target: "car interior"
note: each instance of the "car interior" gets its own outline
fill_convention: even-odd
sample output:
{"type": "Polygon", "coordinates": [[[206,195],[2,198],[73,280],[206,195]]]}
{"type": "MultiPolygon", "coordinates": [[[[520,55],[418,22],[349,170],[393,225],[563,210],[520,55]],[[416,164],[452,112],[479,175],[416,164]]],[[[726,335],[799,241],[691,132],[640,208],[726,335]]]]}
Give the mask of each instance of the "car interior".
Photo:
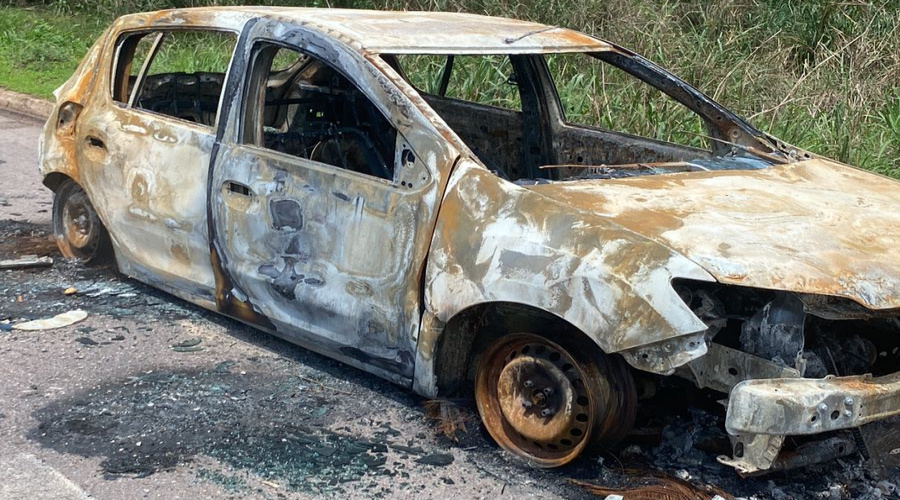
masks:
{"type": "MultiPolygon", "coordinates": [[[[765,168],[773,162],[710,136],[704,146],[688,145],[568,121],[561,93],[549,72],[548,57],[542,54],[471,56],[480,66],[460,65],[458,56],[432,56],[428,69],[415,56],[386,54],[381,57],[412,85],[457,135],[489,169],[504,179],[524,184],[563,180],[616,178],[700,170],[765,168]],[[465,82],[465,94],[447,94],[448,84],[458,78],[465,82]],[[506,95],[502,105],[484,97],[492,92],[506,95]],[[493,90],[479,88],[489,79],[495,80],[493,90]],[[505,64],[483,64],[492,57],[505,64]],[[427,74],[428,85],[422,83],[423,67],[427,74]]],[[[265,58],[269,69],[254,143],[273,150],[392,181],[397,133],[382,113],[350,79],[325,62],[290,49],[271,45],[265,58]]],[[[118,67],[113,92],[115,100],[125,103],[130,95],[131,106],[214,127],[227,64],[221,71],[175,71],[151,72],[138,83],[138,68],[149,64],[152,70],[159,45],[168,35],[162,33],[126,37],[120,45],[120,60],[131,61],[118,67]]]]}
{"type": "Polygon", "coordinates": [[[317,59],[282,47],[275,56],[273,65],[266,82],[262,119],[263,145],[267,148],[295,156],[336,166],[348,170],[388,180],[392,179],[396,131],[374,104],[346,77],[332,67],[317,59]],[[291,58],[296,61],[279,70],[278,59],[291,58]]]}
{"type": "MultiPolygon", "coordinates": [[[[520,95],[521,109],[510,109],[480,102],[477,88],[470,98],[449,97],[443,93],[453,73],[464,69],[454,67],[454,56],[447,56],[440,75],[429,79],[442,82],[429,90],[409,75],[418,68],[410,68],[410,55],[382,55],[383,59],[417,90],[429,104],[488,168],[505,179],[523,184],[539,183],[554,180],[604,179],[677,172],[731,168],[764,168],[772,163],[757,156],[735,152],[719,141],[706,148],[684,145],[648,137],[568,122],[563,115],[557,124],[551,120],[542,95],[548,94],[535,83],[542,81],[540,73],[545,66],[544,55],[509,55],[512,71],[502,79],[520,95]]],[[[556,94],[559,110],[564,107],[556,90],[551,88],[551,94],[556,94]]]]}
{"type": "MultiPolygon", "coordinates": [[[[179,72],[148,75],[142,85],[142,90],[135,103],[135,107],[175,117],[184,120],[214,127],[221,89],[224,85],[225,74],[208,72],[188,73],[179,72]]],[[[130,86],[134,86],[134,77],[130,82],[130,86]]]]}

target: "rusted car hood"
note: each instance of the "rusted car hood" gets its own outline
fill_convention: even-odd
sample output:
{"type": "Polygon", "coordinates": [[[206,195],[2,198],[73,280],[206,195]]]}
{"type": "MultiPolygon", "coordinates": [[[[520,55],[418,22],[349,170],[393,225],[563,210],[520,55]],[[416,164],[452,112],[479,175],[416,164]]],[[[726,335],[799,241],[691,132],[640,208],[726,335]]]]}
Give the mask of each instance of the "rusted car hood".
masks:
{"type": "Polygon", "coordinates": [[[527,188],[586,212],[613,218],[623,226],[673,248],[700,265],[723,283],[847,297],[873,309],[900,309],[900,182],[825,160],[819,159],[761,169],[693,172],[612,180],[563,182],[532,186],[527,188]]]}

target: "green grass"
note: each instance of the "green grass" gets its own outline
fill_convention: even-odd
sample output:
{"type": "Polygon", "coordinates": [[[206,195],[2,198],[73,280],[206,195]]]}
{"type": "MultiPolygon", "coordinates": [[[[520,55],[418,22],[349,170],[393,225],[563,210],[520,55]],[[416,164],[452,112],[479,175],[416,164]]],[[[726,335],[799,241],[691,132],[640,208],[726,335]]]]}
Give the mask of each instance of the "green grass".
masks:
{"type": "Polygon", "coordinates": [[[706,137],[709,133],[702,119],[687,108],[658,90],[616,68],[591,57],[580,54],[557,54],[546,58],[569,123],[593,126],[700,148],[710,148],[706,137]]]}
{"type": "Polygon", "coordinates": [[[52,92],[70,76],[94,41],[109,24],[109,20],[81,13],[60,14],[44,9],[28,9],[8,7],[0,7],[0,86],[44,98],[52,98],[52,92]]]}
{"type": "MultiPolygon", "coordinates": [[[[520,18],[574,28],[629,47],[667,68],[768,132],[811,151],[900,179],[900,5],[894,0],[872,0],[867,3],[836,0],[581,0],[301,0],[46,0],[42,2],[14,0],[34,8],[0,7],[0,86],[45,97],[69,76],[90,44],[115,15],[137,10],[216,3],[255,3],[463,11],[520,18]]],[[[668,139],[685,139],[697,130],[683,115],[671,115],[673,108],[638,86],[629,86],[617,77],[595,72],[561,83],[576,95],[579,87],[598,89],[590,98],[573,103],[570,112],[586,122],[604,125],[629,123],[638,127],[660,124],[649,134],[668,139]]],[[[478,96],[510,107],[517,104],[495,67],[474,67],[469,80],[459,82],[459,92],[477,96],[476,76],[493,79],[486,94],[478,96]]]]}
{"type": "MultiPolygon", "coordinates": [[[[507,81],[513,71],[508,56],[455,56],[445,95],[447,97],[466,100],[492,106],[514,110],[521,110],[521,100],[515,86],[507,81]]],[[[424,92],[437,95],[447,59],[447,56],[421,55],[400,55],[399,60],[411,83],[418,89],[424,92]]]]}
{"type": "Polygon", "coordinates": [[[194,32],[176,32],[168,34],[151,66],[151,74],[178,72],[194,73],[199,72],[225,73],[232,57],[234,47],[238,39],[233,33],[213,32],[198,33],[194,32]],[[202,47],[201,51],[197,52],[196,47],[202,47]]]}

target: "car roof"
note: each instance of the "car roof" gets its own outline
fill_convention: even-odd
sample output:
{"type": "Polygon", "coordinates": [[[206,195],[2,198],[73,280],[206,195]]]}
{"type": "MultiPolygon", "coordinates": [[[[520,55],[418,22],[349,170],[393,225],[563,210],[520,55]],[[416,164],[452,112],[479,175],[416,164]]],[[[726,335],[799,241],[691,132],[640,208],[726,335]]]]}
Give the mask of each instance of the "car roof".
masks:
{"type": "Polygon", "coordinates": [[[130,15],[122,18],[125,25],[150,23],[158,26],[170,23],[176,25],[203,23],[232,27],[240,20],[255,17],[272,18],[336,32],[366,51],[384,53],[418,53],[443,54],[584,52],[610,50],[610,44],[573,30],[526,21],[464,13],[360,10],[351,9],[260,7],[209,7],[172,10],[130,15]]]}

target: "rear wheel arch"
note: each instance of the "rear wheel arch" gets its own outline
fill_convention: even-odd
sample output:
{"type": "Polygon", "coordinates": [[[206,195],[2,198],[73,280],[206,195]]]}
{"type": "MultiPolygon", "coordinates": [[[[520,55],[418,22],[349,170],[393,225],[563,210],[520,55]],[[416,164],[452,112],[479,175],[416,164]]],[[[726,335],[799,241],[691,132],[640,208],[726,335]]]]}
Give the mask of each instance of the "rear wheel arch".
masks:
{"type": "MultiPolygon", "coordinates": [[[[111,238],[102,221],[94,208],[89,196],[75,180],[63,174],[57,174],[52,180],[54,193],[52,213],[52,227],[57,244],[64,257],[76,260],[88,265],[109,263],[114,257],[111,238]]],[[[46,186],[48,181],[46,177],[44,181],[46,186]]]]}
{"type": "Polygon", "coordinates": [[[55,193],[56,193],[61,185],[66,181],[70,181],[75,182],[75,180],[70,176],[60,172],[51,172],[44,176],[42,181],[43,185],[55,193]]]}

